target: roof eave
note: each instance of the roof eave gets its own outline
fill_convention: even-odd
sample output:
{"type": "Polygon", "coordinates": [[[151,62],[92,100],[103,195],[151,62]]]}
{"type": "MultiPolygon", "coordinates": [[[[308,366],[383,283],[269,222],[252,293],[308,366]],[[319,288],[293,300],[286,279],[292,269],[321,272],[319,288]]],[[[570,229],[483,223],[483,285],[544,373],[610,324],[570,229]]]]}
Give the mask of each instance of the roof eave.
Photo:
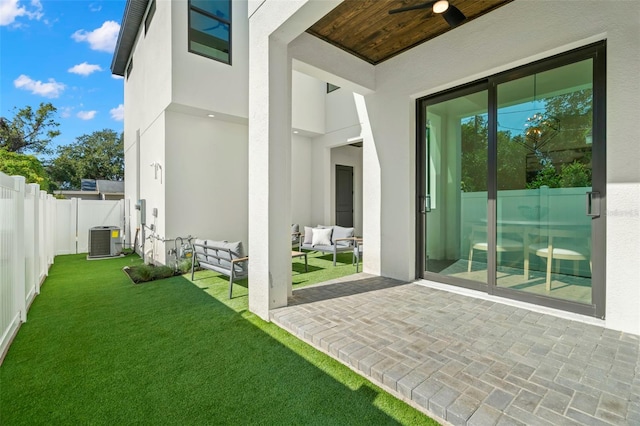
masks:
{"type": "Polygon", "coordinates": [[[150,0],[127,0],[124,12],[116,46],[111,66],[111,70],[114,75],[124,76],[127,64],[130,56],[147,7],[150,0]]]}

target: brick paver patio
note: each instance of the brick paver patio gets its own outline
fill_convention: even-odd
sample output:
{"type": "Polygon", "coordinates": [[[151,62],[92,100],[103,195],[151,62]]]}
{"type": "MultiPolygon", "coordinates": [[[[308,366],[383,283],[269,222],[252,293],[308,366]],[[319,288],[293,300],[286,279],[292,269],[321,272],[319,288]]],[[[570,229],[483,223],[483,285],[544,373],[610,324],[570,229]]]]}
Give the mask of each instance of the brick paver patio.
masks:
{"type": "Polygon", "coordinates": [[[334,282],[295,290],[288,306],[271,312],[272,321],[349,366],[382,387],[442,421],[457,425],[640,425],[640,380],[639,337],[572,320],[504,304],[431,288],[417,283],[406,283],[359,273],[334,282]]]}

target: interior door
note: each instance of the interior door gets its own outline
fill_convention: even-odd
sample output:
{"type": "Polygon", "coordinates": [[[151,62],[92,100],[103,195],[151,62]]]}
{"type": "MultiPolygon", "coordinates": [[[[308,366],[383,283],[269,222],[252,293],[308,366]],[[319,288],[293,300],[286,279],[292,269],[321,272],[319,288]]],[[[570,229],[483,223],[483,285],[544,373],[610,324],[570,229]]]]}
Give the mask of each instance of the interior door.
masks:
{"type": "Polygon", "coordinates": [[[353,227],[353,213],[354,209],[353,190],[353,166],[336,165],[335,176],[335,202],[336,210],[335,214],[336,220],[336,225],[347,227],[353,227]]]}

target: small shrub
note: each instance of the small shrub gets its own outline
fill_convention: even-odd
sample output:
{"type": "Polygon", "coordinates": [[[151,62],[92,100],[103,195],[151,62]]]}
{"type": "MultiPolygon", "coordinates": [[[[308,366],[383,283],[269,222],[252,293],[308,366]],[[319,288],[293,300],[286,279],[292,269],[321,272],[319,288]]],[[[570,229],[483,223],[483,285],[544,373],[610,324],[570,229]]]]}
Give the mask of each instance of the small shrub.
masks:
{"type": "Polygon", "coordinates": [[[191,270],[191,263],[192,265],[191,259],[182,259],[178,264],[178,272],[181,274],[185,274],[190,272],[191,270]]]}
{"type": "Polygon", "coordinates": [[[132,266],[124,269],[134,283],[141,283],[172,277],[176,274],[173,268],[168,266],[160,266],[148,265],[143,265],[132,266]]]}
{"type": "Polygon", "coordinates": [[[154,280],[168,278],[174,276],[174,271],[171,267],[162,265],[158,266],[152,267],[152,279],[154,280]]]}
{"type": "Polygon", "coordinates": [[[138,283],[151,281],[153,278],[153,269],[152,271],[153,266],[149,265],[140,265],[136,266],[133,266],[127,269],[126,271],[134,283],[138,283]]]}

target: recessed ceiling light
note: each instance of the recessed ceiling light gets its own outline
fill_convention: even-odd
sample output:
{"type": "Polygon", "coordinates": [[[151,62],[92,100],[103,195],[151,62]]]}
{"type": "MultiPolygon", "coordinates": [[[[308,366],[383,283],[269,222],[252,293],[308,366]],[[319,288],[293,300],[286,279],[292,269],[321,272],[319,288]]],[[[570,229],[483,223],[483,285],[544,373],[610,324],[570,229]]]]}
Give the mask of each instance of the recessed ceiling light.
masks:
{"type": "Polygon", "coordinates": [[[298,134],[300,132],[296,130],[293,131],[294,134],[298,134]]]}
{"type": "Polygon", "coordinates": [[[213,114],[208,114],[207,116],[211,118],[214,118],[216,116],[213,114]]]}

